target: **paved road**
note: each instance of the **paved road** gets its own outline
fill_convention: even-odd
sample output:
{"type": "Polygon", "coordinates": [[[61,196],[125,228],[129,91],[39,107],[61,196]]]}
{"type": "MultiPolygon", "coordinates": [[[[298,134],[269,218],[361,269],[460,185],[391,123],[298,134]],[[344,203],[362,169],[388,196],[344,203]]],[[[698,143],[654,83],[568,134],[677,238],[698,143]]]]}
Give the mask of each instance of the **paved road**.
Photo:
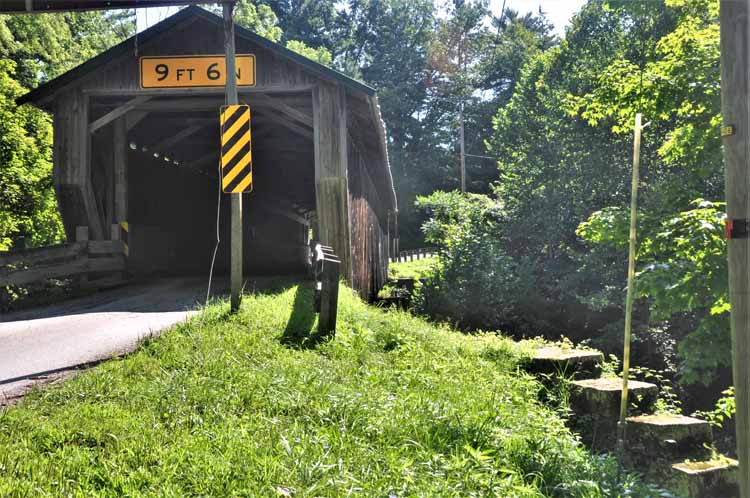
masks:
{"type": "Polygon", "coordinates": [[[62,371],[76,366],[101,360],[132,350],[142,338],[151,335],[187,318],[196,304],[205,299],[206,279],[191,279],[183,278],[157,281],[149,284],[132,285],[42,308],[38,308],[0,316],[0,401],[19,396],[33,383],[60,377],[62,371]]]}

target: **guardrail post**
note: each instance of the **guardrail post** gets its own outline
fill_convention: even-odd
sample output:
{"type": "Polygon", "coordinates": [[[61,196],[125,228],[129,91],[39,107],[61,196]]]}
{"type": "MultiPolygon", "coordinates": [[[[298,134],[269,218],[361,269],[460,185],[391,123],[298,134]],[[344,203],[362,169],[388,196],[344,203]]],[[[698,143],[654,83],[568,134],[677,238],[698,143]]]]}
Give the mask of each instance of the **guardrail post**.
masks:
{"type": "Polygon", "coordinates": [[[318,337],[324,337],[335,334],[336,326],[339,281],[341,261],[335,255],[331,247],[316,243],[313,250],[313,269],[315,277],[315,291],[314,312],[319,313],[318,322],[318,337]]]}
{"type": "Polygon", "coordinates": [[[339,284],[340,261],[331,257],[327,254],[323,262],[321,280],[322,287],[321,289],[320,312],[318,326],[318,335],[323,336],[334,335],[336,330],[337,308],[339,284]]]}

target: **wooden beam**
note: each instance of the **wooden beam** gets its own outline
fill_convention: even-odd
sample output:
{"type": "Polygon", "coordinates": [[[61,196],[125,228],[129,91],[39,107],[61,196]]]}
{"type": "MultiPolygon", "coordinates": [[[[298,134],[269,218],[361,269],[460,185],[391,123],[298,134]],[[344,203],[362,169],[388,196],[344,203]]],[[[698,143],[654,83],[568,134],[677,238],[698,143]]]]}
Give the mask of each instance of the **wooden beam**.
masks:
{"type": "Polygon", "coordinates": [[[313,121],[312,117],[302,112],[288,104],[284,103],[281,99],[268,96],[264,94],[258,94],[251,97],[251,100],[258,101],[263,107],[264,105],[273,109],[291,119],[311,129],[313,128],[313,121]]]}
{"type": "Polygon", "coordinates": [[[121,116],[114,123],[113,149],[114,191],[114,220],[108,220],[111,222],[118,223],[129,220],[128,215],[128,182],[127,159],[128,150],[127,137],[127,126],[125,117],[121,116]]]}
{"type": "MultiPolygon", "coordinates": [[[[216,95],[223,96],[225,92],[224,87],[218,87],[214,88],[183,88],[161,89],[95,89],[83,90],[84,94],[95,96],[149,96],[153,97],[181,95],[216,95]]],[[[297,86],[268,86],[246,87],[238,87],[238,94],[255,94],[259,93],[268,94],[294,94],[310,92],[315,88],[310,85],[301,85],[297,86]]]]}
{"type": "Polygon", "coordinates": [[[133,128],[142,120],[148,115],[148,111],[134,111],[126,114],[126,130],[129,131],[133,128]]]}
{"type": "Polygon", "coordinates": [[[261,118],[283,127],[309,140],[313,140],[313,130],[310,129],[296,123],[283,118],[275,114],[264,109],[259,114],[261,118]]]}
{"type": "Polygon", "coordinates": [[[189,97],[185,98],[178,98],[167,100],[161,100],[155,99],[138,103],[133,106],[134,110],[144,111],[173,112],[187,113],[199,111],[216,111],[218,117],[219,107],[223,104],[223,100],[215,97],[208,98],[202,97],[189,97]]]}
{"type": "Polygon", "coordinates": [[[92,150],[91,143],[91,133],[88,132],[88,126],[90,111],[90,100],[87,96],[83,96],[83,107],[79,116],[75,118],[80,131],[78,137],[81,154],[80,163],[75,166],[79,173],[78,186],[86,214],[86,223],[91,232],[91,236],[96,240],[103,240],[107,237],[104,231],[104,221],[101,215],[94,191],[91,173],[92,150]]]}
{"type": "Polygon", "coordinates": [[[272,205],[274,204],[257,203],[255,206],[261,209],[269,212],[275,214],[285,217],[302,225],[308,226],[309,222],[306,218],[289,209],[285,209],[281,207],[272,205]]]}
{"type": "Polygon", "coordinates": [[[212,160],[218,169],[219,153],[218,147],[216,150],[212,150],[196,159],[192,161],[185,161],[186,165],[191,168],[195,168],[200,166],[212,160]]]}
{"type": "MultiPolygon", "coordinates": [[[[168,152],[171,147],[200,130],[206,127],[206,124],[200,125],[196,124],[183,129],[180,131],[148,147],[149,151],[168,152]]],[[[218,118],[214,121],[218,122],[218,118]]]]}
{"type": "Polygon", "coordinates": [[[109,112],[103,116],[92,122],[88,126],[89,133],[92,133],[116,119],[134,109],[139,105],[149,100],[152,97],[144,96],[139,96],[132,99],[109,112]]]}

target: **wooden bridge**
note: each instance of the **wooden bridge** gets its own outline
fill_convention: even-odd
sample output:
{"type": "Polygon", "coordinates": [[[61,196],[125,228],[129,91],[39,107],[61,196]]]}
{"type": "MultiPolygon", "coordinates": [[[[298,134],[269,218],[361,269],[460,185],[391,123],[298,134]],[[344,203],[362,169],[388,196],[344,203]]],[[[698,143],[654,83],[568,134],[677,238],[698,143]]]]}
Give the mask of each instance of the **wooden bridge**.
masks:
{"type": "MultiPolygon", "coordinates": [[[[142,64],[149,57],[215,56],[223,53],[222,19],[198,7],[190,7],[21,97],[18,103],[31,103],[54,115],[54,181],[68,239],[75,240],[76,226],[88,226],[90,241],[114,241],[111,224],[129,226],[128,254],[124,263],[128,272],[136,276],[157,273],[184,274],[208,272],[217,231],[222,241],[229,241],[229,197],[219,193],[219,107],[224,103],[223,86],[152,87],[143,79],[142,64]],[[217,224],[217,205],[222,213],[217,224]]],[[[385,281],[397,209],[386,145],[386,134],[374,89],[242,28],[236,27],[237,56],[252,56],[254,71],[252,83],[240,77],[239,99],[251,107],[254,192],[244,195],[244,267],[254,274],[277,274],[303,271],[308,259],[308,241],[317,239],[341,256],[341,273],[366,299],[374,296],[385,281]]],[[[228,244],[220,245],[216,270],[228,271],[228,244]]],[[[176,66],[169,77],[187,77],[187,69],[176,66]]]]}

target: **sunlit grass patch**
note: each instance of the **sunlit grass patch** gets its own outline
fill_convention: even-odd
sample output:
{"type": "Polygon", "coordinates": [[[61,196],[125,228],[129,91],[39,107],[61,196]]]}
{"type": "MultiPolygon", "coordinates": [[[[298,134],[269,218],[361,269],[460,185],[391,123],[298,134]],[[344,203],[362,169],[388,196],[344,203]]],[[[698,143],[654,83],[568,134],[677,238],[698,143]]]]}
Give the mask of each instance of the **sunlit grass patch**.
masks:
{"type": "Polygon", "coordinates": [[[389,263],[388,271],[389,277],[393,279],[404,278],[409,278],[420,279],[430,271],[434,267],[438,260],[437,255],[412,261],[398,262],[389,263]]]}
{"type": "Polygon", "coordinates": [[[386,312],[366,306],[342,286],[336,338],[313,346],[303,340],[315,326],[309,285],[283,287],[272,293],[245,296],[240,314],[231,315],[225,302],[210,305],[203,313],[142,347],[127,358],[108,362],[57,387],[34,392],[19,405],[0,413],[0,496],[498,496],[507,497],[574,496],[587,497],[614,496],[612,461],[590,457],[553,412],[537,403],[538,383],[518,368],[526,353],[510,340],[494,335],[465,336],[400,312],[386,312]]]}

